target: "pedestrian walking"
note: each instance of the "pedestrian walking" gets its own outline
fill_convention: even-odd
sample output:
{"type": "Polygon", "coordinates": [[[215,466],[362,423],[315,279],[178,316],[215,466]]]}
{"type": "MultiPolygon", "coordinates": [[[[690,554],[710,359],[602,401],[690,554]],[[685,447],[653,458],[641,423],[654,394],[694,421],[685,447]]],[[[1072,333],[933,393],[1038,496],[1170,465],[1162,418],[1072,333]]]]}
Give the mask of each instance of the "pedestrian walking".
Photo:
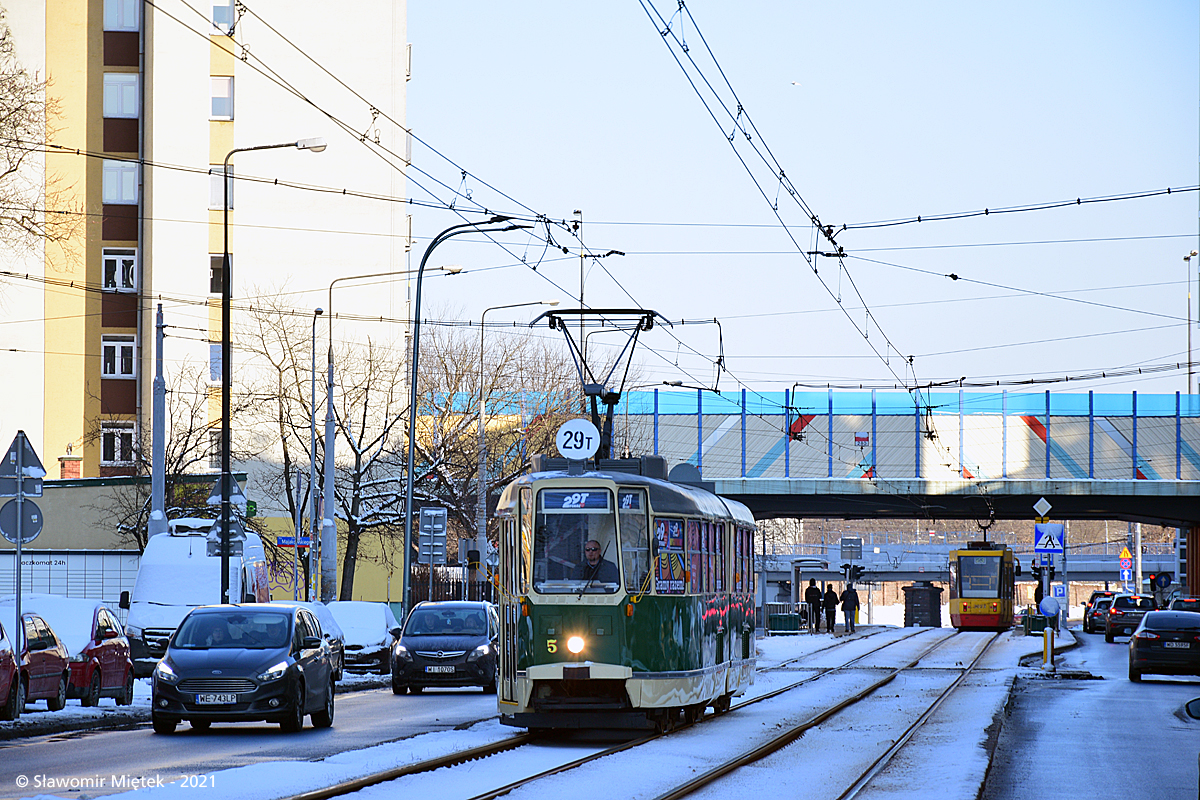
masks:
{"type": "Polygon", "coordinates": [[[839,595],[830,583],[824,595],[824,606],[827,629],[830,634],[834,633],[835,627],[836,610],[839,602],[839,595]]]}
{"type": "Polygon", "coordinates": [[[840,596],[845,622],[845,629],[847,633],[851,633],[855,632],[855,616],[860,604],[859,597],[852,584],[848,583],[845,589],[840,596]]]}
{"type": "Polygon", "coordinates": [[[808,607],[808,625],[810,632],[820,632],[820,623],[822,603],[822,594],[820,589],[816,585],[815,579],[810,579],[808,587],[805,592],[804,599],[808,607]]]}

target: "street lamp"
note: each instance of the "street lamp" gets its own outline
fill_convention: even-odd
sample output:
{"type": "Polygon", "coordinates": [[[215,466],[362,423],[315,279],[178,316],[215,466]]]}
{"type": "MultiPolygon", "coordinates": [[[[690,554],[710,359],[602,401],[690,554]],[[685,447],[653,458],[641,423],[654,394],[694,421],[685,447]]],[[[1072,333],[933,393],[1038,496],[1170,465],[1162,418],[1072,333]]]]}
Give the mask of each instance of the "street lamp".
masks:
{"type": "Polygon", "coordinates": [[[310,520],[309,565],[305,599],[309,601],[315,601],[316,597],[313,591],[313,580],[317,573],[317,557],[318,527],[317,516],[319,512],[316,473],[316,358],[315,344],[317,319],[323,312],[323,308],[314,309],[312,337],[311,403],[310,408],[310,482],[309,486],[311,505],[310,520]]]}
{"type": "Polygon", "coordinates": [[[222,363],[221,496],[220,524],[221,528],[221,603],[229,603],[229,562],[232,483],[231,460],[231,388],[232,378],[231,335],[231,295],[232,285],[228,222],[230,205],[229,197],[231,178],[229,171],[230,160],[234,153],[291,147],[320,153],[327,147],[324,138],[310,138],[285,143],[235,148],[228,152],[223,161],[223,250],[222,273],[222,335],[221,358],[222,363]]]}
{"type": "Polygon", "coordinates": [[[411,572],[412,514],[413,509],[415,424],[417,415],[417,385],[419,362],[419,337],[421,290],[423,273],[430,255],[443,242],[455,236],[470,233],[500,232],[529,227],[517,223],[498,228],[485,228],[480,226],[507,222],[512,218],[498,214],[485,221],[465,223],[449,227],[437,234],[426,248],[417,271],[412,320],[412,345],[409,416],[406,468],[406,494],[404,528],[404,565],[402,605],[406,614],[409,608],[409,596],[411,572]]]}
{"type": "Polygon", "coordinates": [[[1197,250],[1192,250],[1189,254],[1183,257],[1187,270],[1187,276],[1186,280],[1188,289],[1187,306],[1188,371],[1187,378],[1187,388],[1186,393],[1191,395],[1192,391],[1193,362],[1192,359],[1192,336],[1191,313],[1192,296],[1191,295],[1191,279],[1190,262],[1192,258],[1200,254],[1197,250]]]}
{"type": "Polygon", "coordinates": [[[557,306],[560,300],[533,301],[489,307],[482,312],[480,329],[479,430],[478,442],[479,452],[478,479],[478,492],[476,522],[477,532],[475,549],[483,555],[486,547],[486,517],[487,491],[485,445],[485,400],[484,383],[485,379],[484,360],[484,323],[486,315],[489,311],[535,305],[557,306]]]}
{"type": "MultiPolygon", "coordinates": [[[[385,277],[391,277],[413,274],[415,270],[401,270],[339,277],[330,282],[328,289],[328,307],[330,311],[328,320],[327,391],[324,454],[324,490],[325,506],[319,534],[315,514],[313,521],[313,536],[321,545],[319,596],[314,593],[314,600],[321,599],[325,602],[335,599],[336,564],[335,491],[334,487],[335,467],[335,416],[333,400],[334,390],[334,360],[332,346],[332,327],[335,316],[332,305],[332,291],[337,284],[346,281],[385,277]]],[[[442,266],[443,270],[450,274],[457,274],[463,268],[456,266],[442,266]]],[[[313,580],[316,580],[318,563],[313,562],[313,580]]],[[[313,449],[313,459],[315,463],[315,422],[314,418],[313,449]]],[[[314,327],[314,350],[315,346],[315,331],[314,327]]]]}

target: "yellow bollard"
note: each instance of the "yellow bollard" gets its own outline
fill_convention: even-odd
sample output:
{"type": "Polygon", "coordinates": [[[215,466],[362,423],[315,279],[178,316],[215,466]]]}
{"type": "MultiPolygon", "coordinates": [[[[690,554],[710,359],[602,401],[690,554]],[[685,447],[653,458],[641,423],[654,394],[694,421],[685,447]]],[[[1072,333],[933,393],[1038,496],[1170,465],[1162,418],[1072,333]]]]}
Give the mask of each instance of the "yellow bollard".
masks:
{"type": "Polygon", "coordinates": [[[1043,632],[1043,662],[1042,669],[1046,671],[1055,672],[1054,659],[1054,628],[1048,625],[1043,632]]]}

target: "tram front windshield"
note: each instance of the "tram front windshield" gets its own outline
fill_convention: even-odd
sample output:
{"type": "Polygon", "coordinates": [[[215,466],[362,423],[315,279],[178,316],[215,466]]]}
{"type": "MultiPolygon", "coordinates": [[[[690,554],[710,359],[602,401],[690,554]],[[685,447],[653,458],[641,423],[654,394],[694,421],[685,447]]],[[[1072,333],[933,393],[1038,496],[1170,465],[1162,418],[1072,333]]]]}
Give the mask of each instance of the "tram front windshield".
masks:
{"type": "Polygon", "coordinates": [[[959,598],[994,598],[999,596],[999,581],[1001,565],[1001,556],[970,555],[959,557],[959,598]]]}
{"type": "Polygon", "coordinates": [[[598,488],[593,490],[582,489],[546,489],[539,492],[536,509],[532,558],[533,589],[541,593],[614,593],[620,588],[618,564],[620,549],[617,542],[614,505],[609,490],[598,488]]]}

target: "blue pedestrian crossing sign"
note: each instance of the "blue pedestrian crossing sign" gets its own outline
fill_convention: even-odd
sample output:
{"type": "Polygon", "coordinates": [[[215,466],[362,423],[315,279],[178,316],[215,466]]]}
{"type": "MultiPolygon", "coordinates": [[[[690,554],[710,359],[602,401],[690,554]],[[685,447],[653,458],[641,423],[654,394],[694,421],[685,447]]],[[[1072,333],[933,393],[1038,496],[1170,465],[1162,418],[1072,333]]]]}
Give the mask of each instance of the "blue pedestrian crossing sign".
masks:
{"type": "Polygon", "coordinates": [[[1063,554],[1065,549],[1064,545],[1065,539],[1064,525],[1060,523],[1036,523],[1035,528],[1035,553],[1046,553],[1063,554]]]}

